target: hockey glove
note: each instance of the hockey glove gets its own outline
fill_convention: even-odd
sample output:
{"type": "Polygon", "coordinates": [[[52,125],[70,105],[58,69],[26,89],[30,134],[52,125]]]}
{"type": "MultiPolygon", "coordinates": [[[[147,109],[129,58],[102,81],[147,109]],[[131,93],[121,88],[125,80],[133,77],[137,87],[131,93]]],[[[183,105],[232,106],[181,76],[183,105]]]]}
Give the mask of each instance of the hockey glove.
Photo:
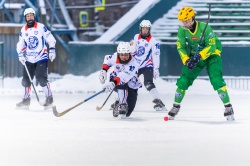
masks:
{"type": "Polygon", "coordinates": [[[113,82],[108,82],[110,83],[105,83],[107,84],[103,85],[103,90],[104,88],[106,93],[110,92],[114,89],[115,85],[115,83],[113,82]]]}
{"type": "Polygon", "coordinates": [[[19,60],[22,64],[23,65],[25,65],[26,59],[23,53],[20,53],[18,56],[19,60]]]}
{"type": "Polygon", "coordinates": [[[99,79],[102,85],[103,83],[104,85],[106,78],[107,80],[107,72],[105,70],[101,70],[100,72],[99,79]]]}
{"type": "Polygon", "coordinates": [[[189,70],[193,70],[194,68],[200,60],[201,56],[198,54],[197,53],[196,57],[193,57],[189,59],[186,61],[186,65],[188,69],[189,70]]]}
{"type": "Polygon", "coordinates": [[[156,67],[154,70],[154,79],[157,79],[160,75],[159,71],[156,67]]]}
{"type": "Polygon", "coordinates": [[[49,51],[49,57],[51,61],[52,63],[53,61],[54,60],[56,56],[55,49],[54,48],[50,48],[49,51]]]}

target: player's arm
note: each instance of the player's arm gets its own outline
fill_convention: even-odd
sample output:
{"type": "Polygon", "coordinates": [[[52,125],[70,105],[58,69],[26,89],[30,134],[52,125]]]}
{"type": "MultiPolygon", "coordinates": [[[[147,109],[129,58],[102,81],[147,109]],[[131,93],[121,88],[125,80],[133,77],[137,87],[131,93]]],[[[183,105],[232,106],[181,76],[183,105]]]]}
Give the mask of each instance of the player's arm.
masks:
{"type": "Polygon", "coordinates": [[[26,51],[27,45],[22,36],[22,30],[19,35],[19,40],[16,46],[16,50],[18,54],[24,53],[26,51]]]}
{"type": "Polygon", "coordinates": [[[43,25],[43,30],[42,28],[43,34],[43,36],[46,42],[49,46],[50,49],[55,49],[56,41],[54,37],[51,32],[51,31],[48,30],[46,26],[43,25]]]}
{"type": "Polygon", "coordinates": [[[156,41],[154,42],[153,43],[152,50],[152,54],[153,64],[155,69],[159,69],[160,65],[160,43],[156,41]]]}
{"type": "Polygon", "coordinates": [[[187,60],[189,59],[189,57],[187,53],[186,45],[186,41],[184,33],[184,30],[181,28],[179,28],[178,32],[176,46],[177,44],[177,50],[181,58],[183,64],[185,65],[187,60]]]}
{"type": "Polygon", "coordinates": [[[107,79],[107,72],[110,68],[111,66],[112,68],[112,61],[113,55],[106,55],[104,58],[103,65],[102,63],[102,68],[100,72],[99,79],[102,84],[104,84],[106,79],[107,79]]]}

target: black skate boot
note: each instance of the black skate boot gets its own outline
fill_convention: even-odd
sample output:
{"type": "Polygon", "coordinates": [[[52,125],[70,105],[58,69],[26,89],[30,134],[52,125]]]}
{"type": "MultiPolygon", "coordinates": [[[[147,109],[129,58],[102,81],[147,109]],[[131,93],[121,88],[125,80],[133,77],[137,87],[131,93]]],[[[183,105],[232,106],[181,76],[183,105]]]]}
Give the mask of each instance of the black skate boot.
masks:
{"type": "Polygon", "coordinates": [[[119,114],[120,114],[122,119],[125,118],[126,118],[126,116],[128,109],[128,105],[125,103],[123,103],[119,105],[118,108],[119,114]]]}
{"type": "Polygon", "coordinates": [[[119,103],[120,102],[116,103],[115,101],[113,111],[113,117],[118,117],[119,113],[118,107],[119,103]]]}
{"type": "Polygon", "coordinates": [[[225,104],[225,108],[224,115],[227,119],[229,121],[234,121],[235,120],[234,117],[234,112],[231,104],[227,104],[226,106],[225,104]]]}
{"type": "Polygon", "coordinates": [[[19,109],[29,109],[30,102],[30,98],[25,98],[27,99],[24,99],[20,102],[16,104],[16,108],[19,109]]]}
{"type": "Polygon", "coordinates": [[[167,111],[167,109],[166,109],[164,104],[163,103],[160,99],[154,99],[152,102],[156,104],[154,107],[155,110],[158,111],[167,111]]]}
{"type": "Polygon", "coordinates": [[[115,107],[115,106],[119,104],[119,100],[117,100],[112,104],[111,105],[110,111],[111,109],[112,111],[115,107]]]}
{"type": "Polygon", "coordinates": [[[177,104],[173,104],[173,106],[169,112],[168,114],[169,116],[169,120],[174,120],[175,116],[178,114],[180,107],[181,106],[177,104]]]}
{"type": "Polygon", "coordinates": [[[43,103],[44,109],[45,110],[51,108],[52,108],[53,104],[53,96],[49,96],[45,98],[47,99],[46,100],[44,104],[43,103]]]}

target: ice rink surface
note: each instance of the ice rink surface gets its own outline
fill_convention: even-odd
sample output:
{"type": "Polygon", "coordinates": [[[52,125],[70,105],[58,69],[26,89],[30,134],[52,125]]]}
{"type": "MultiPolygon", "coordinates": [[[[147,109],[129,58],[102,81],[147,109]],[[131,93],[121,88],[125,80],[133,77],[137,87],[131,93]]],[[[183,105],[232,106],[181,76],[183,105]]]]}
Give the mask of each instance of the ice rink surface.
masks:
{"type": "MultiPolygon", "coordinates": [[[[44,111],[37,101],[33,92],[32,96],[32,102],[29,110],[15,110],[15,104],[21,100],[20,94],[6,93],[0,93],[1,108],[0,111],[0,164],[6,166],[99,166],[108,166],[112,165],[121,166],[158,166],[163,165],[184,166],[220,166],[224,165],[231,166],[248,166],[250,162],[249,154],[250,150],[250,114],[249,105],[250,93],[232,93],[231,100],[234,108],[236,121],[232,122],[227,122],[223,115],[224,108],[219,98],[216,93],[204,94],[187,93],[182,104],[181,110],[174,121],[165,122],[163,119],[167,112],[157,112],[153,110],[153,105],[151,96],[146,91],[139,93],[138,100],[136,107],[130,118],[126,119],[113,118],[112,113],[109,109],[110,104],[114,101],[116,95],[113,93],[110,99],[101,111],[95,111],[96,106],[101,106],[108,94],[101,94],[83,104],[61,117],[55,117],[51,110],[44,111]]],[[[93,94],[94,93],[70,94],[65,94],[55,93],[54,98],[58,111],[61,112],[77,104],[93,94]]],[[[162,98],[168,110],[171,108],[174,95],[174,89],[171,93],[162,93],[162,98]]],[[[39,92],[39,95],[42,99],[43,94],[39,92]]]]}

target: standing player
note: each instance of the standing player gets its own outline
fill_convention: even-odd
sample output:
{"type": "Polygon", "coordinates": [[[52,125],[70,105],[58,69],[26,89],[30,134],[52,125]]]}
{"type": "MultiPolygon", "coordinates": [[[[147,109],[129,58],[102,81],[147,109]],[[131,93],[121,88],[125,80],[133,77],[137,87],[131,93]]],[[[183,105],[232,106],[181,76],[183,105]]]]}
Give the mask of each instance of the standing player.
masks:
{"type": "Polygon", "coordinates": [[[106,55],[103,63],[99,78],[101,83],[105,85],[102,87],[104,88],[106,92],[110,92],[114,89],[118,94],[118,102],[114,104],[113,112],[113,116],[117,118],[121,114],[121,118],[128,117],[130,116],[133,111],[136,104],[137,98],[137,92],[139,87],[140,89],[141,85],[141,84],[138,79],[138,65],[136,61],[132,56],[131,54],[130,43],[126,42],[120,42],[117,48],[117,52],[112,55],[106,55]],[[113,66],[114,70],[111,72],[110,76],[110,80],[108,83],[104,84],[107,77],[107,71],[113,66]]]}
{"type": "MultiPolygon", "coordinates": [[[[53,98],[52,94],[48,80],[48,58],[50,58],[51,62],[56,58],[55,49],[56,40],[48,29],[42,24],[35,21],[35,11],[31,8],[26,8],[24,14],[25,20],[27,24],[22,28],[19,36],[19,40],[17,44],[17,51],[19,60],[22,64],[27,66],[28,71],[32,80],[36,75],[36,78],[43,90],[45,94],[46,98],[44,105],[45,109],[51,106],[53,102],[53,98]],[[49,47],[49,53],[48,55],[46,44],[47,43],[49,47]]],[[[30,104],[30,99],[31,83],[29,79],[28,74],[23,66],[23,74],[22,85],[24,88],[24,93],[22,101],[16,104],[16,108],[28,108],[30,104]]]]}
{"type": "Polygon", "coordinates": [[[221,43],[209,25],[207,27],[205,31],[203,40],[201,41],[200,48],[197,55],[195,55],[195,52],[199,42],[200,42],[202,33],[206,25],[206,23],[195,20],[195,13],[193,7],[183,7],[179,12],[178,16],[178,20],[181,21],[182,25],[178,30],[177,49],[180,55],[182,61],[184,65],[182,68],[182,73],[176,84],[177,86],[173,107],[168,114],[169,114],[169,119],[173,119],[178,114],[180,107],[181,102],[184,97],[186,91],[193,83],[193,82],[204,68],[206,68],[210,81],[213,87],[217,92],[223,103],[225,107],[224,116],[229,120],[234,120],[234,113],[227,90],[222,74],[222,62],[221,55],[222,47],[221,43]]]}
{"type": "Polygon", "coordinates": [[[149,92],[152,96],[154,100],[153,99],[153,103],[155,103],[154,109],[158,111],[161,111],[166,110],[164,105],[160,98],[159,92],[158,91],[153,81],[153,77],[155,79],[159,77],[160,57],[160,46],[159,42],[154,39],[150,32],[151,28],[151,22],[148,20],[143,20],[140,24],[140,33],[135,35],[132,44],[132,52],[133,56],[137,61],[139,64],[139,68],[138,73],[140,77],[141,73],[144,77],[144,85],[149,92]]]}

